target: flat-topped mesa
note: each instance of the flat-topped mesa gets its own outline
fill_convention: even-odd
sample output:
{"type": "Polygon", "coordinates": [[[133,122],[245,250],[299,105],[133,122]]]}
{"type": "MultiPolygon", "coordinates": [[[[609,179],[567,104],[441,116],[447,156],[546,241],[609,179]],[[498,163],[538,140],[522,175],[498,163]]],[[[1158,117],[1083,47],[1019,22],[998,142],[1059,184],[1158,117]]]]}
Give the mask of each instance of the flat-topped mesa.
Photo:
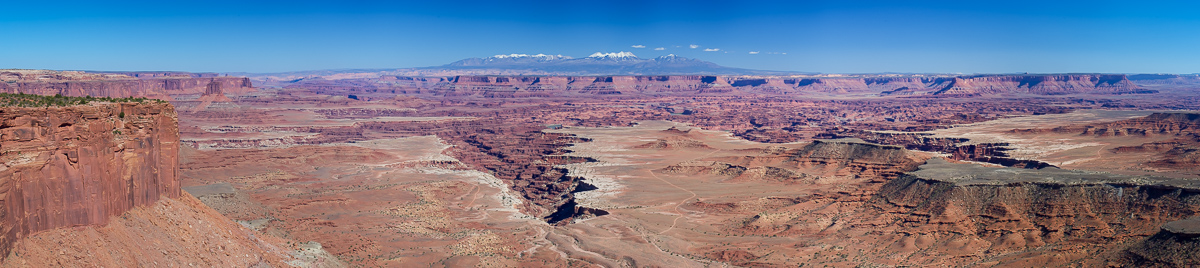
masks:
{"type": "Polygon", "coordinates": [[[297,81],[287,87],[304,87],[322,90],[417,92],[446,96],[478,96],[504,98],[532,96],[543,97],[567,93],[602,95],[631,94],[716,94],[738,92],[762,94],[870,94],[902,96],[961,97],[1010,94],[1051,95],[1078,94],[1117,94],[1156,93],[1133,84],[1125,75],[1088,74],[1056,75],[921,76],[889,77],[827,77],[759,76],[681,75],[549,76],[511,75],[496,76],[464,75],[436,78],[417,77],[385,76],[378,78],[324,80],[317,79],[297,81]],[[381,84],[372,81],[387,81],[381,84]]]}
{"type": "Polygon", "coordinates": [[[1195,254],[1200,248],[1200,219],[1193,218],[1169,222],[1163,225],[1159,232],[1143,241],[1135,244],[1125,251],[1124,258],[1118,260],[1122,265],[1141,267],[1193,267],[1200,266],[1200,255],[1195,254]]]}
{"type": "Polygon", "coordinates": [[[910,156],[909,151],[901,147],[854,142],[831,142],[818,140],[802,148],[784,153],[790,157],[790,161],[795,162],[800,168],[830,168],[847,169],[857,176],[879,179],[889,179],[894,178],[905,172],[914,170],[922,163],[910,156]]]}
{"type": "Polygon", "coordinates": [[[170,100],[170,95],[204,94],[211,83],[218,83],[224,93],[241,93],[251,91],[253,86],[248,77],[218,77],[206,74],[166,73],[93,73],[66,71],[14,71],[0,71],[0,92],[45,95],[108,97],[113,98],[141,97],[170,100]]]}
{"type": "Polygon", "coordinates": [[[1109,123],[1057,128],[1053,129],[1054,132],[1075,132],[1084,135],[1113,136],[1136,135],[1161,134],[1176,135],[1188,133],[1200,133],[1200,113],[1155,113],[1145,117],[1123,120],[1109,123]]]}
{"type": "MultiPolygon", "coordinates": [[[[914,171],[925,160],[901,147],[880,145],[849,141],[824,141],[816,140],[802,148],[787,150],[772,150],[765,155],[741,157],[728,157],[713,159],[719,162],[694,162],[668,168],[664,171],[678,173],[696,173],[695,167],[703,167],[704,173],[713,168],[724,170],[732,168],[739,169],[736,173],[762,167],[773,167],[795,169],[784,173],[794,174],[785,177],[805,178],[810,177],[864,179],[868,182],[880,182],[898,177],[905,172],[914,171]]],[[[780,171],[762,170],[778,173],[780,171]]],[[[732,173],[722,175],[739,175],[732,173]]]]}
{"type": "Polygon", "coordinates": [[[105,224],[110,217],[120,215],[133,207],[153,204],[162,197],[179,197],[180,181],[177,173],[179,142],[175,109],[170,103],[155,101],[140,102],[93,102],[89,104],[52,107],[0,107],[0,216],[0,256],[6,256],[16,241],[35,232],[63,227],[105,224]]]}

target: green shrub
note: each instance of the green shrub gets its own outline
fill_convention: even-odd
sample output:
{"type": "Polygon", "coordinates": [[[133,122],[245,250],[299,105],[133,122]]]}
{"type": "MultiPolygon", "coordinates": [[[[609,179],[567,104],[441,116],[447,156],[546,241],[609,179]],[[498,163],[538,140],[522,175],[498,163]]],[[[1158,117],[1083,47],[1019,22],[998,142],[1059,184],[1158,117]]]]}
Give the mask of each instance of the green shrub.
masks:
{"type": "Polygon", "coordinates": [[[19,93],[15,94],[9,93],[0,93],[0,107],[39,107],[60,106],[83,105],[94,101],[109,102],[135,102],[142,103],[151,102],[162,103],[166,101],[154,99],[149,99],[140,97],[136,98],[119,98],[97,97],[88,96],[82,97],[77,97],[63,96],[59,94],[52,96],[19,93]]]}

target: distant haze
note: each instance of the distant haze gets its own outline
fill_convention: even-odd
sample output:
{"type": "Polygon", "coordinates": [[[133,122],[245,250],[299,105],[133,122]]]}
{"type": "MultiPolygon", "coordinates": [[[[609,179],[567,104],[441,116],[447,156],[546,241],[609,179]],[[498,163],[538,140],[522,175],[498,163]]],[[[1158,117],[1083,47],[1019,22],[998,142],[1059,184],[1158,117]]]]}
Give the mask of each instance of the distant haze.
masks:
{"type": "Polygon", "coordinates": [[[632,52],[645,60],[671,54],[735,68],[828,73],[910,72],[915,73],[1200,73],[1200,1],[1119,2],[1115,1],[923,1],[917,5],[902,1],[609,1],[599,2],[577,1],[368,1],[338,2],[301,0],[277,3],[219,0],[198,2],[162,1],[57,1],[51,5],[34,1],[6,2],[0,28],[5,37],[0,44],[0,68],[79,70],[160,70],[206,72],[276,72],[354,68],[405,68],[439,66],[462,59],[517,54],[543,54],[583,58],[596,53],[632,52]]]}

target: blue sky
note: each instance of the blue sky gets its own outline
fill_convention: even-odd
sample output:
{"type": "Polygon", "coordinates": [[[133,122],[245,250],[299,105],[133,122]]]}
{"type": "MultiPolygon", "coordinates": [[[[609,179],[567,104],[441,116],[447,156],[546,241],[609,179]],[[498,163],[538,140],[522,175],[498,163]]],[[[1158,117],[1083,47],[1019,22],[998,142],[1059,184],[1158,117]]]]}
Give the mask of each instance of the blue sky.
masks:
{"type": "Polygon", "coordinates": [[[543,53],[582,57],[595,52],[630,51],[646,59],[670,53],[734,67],[831,73],[904,72],[977,73],[1037,72],[1176,73],[1200,73],[1200,1],[676,1],[508,1],[269,1],[201,1],[9,2],[0,17],[0,68],[95,70],[170,70],[204,72],[268,72],[352,68],[396,68],[440,65],[464,58],[516,53],[543,53]]]}

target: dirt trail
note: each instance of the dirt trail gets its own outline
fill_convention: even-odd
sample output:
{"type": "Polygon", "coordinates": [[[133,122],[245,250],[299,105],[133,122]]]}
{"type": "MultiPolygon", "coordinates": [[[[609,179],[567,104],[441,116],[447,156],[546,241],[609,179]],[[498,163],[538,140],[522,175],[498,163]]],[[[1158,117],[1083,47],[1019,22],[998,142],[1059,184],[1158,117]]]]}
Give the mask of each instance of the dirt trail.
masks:
{"type": "MultiPolygon", "coordinates": [[[[673,221],[672,225],[668,228],[658,233],[659,234],[663,234],[673,229],[677,224],[678,219],[684,217],[684,213],[679,208],[689,200],[696,197],[698,195],[694,192],[676,185],[666,180],[659,177],[654,173],[652,169],[646,170],[655,178],[667,184],[691,194],[691,196],[677,203],[674,209],[678,215],[673,221]]],[[[702,156],[694,158],[687,161],[692,161],[704,158],[722,150],[718,149],[702,156]]]]}

